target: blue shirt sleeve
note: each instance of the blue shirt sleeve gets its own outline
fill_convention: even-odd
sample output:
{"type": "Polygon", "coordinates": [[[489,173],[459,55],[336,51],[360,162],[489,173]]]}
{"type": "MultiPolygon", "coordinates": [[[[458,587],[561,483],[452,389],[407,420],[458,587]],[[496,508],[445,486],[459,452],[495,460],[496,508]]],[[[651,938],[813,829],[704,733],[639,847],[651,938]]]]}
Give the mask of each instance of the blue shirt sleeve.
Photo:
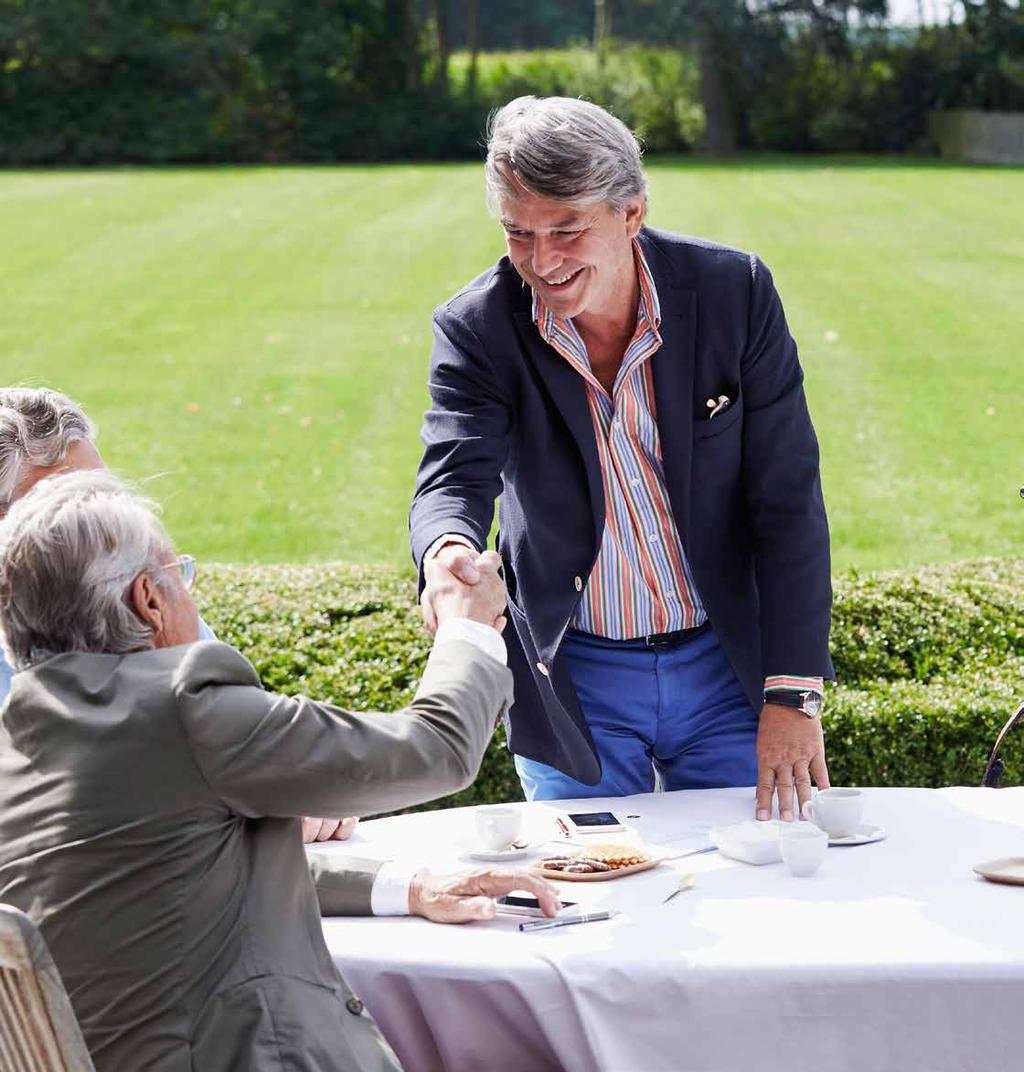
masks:
{"type": "Polygon", "coordinates": [[[0,707],[2,707],[10,690],[13,671],[7,662],[1,647],[0,650],[0,707]]]}

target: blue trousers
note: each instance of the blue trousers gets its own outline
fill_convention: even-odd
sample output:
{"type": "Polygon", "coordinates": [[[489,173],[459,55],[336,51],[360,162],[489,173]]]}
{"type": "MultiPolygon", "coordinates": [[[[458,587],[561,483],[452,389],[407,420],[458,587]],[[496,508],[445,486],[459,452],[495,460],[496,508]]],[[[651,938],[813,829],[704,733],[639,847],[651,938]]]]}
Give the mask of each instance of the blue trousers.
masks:
{"type": "Polygon", "coordinates": [[[570,630],[564,638],[562,651],[602,763],[602,779],[593,787],[577,781],[554,768],[518,755],[514,761],[528,801],[625,795],[653,791],[656,768],[664,790],[756,785],[757,776],[756,741],[759,713],[752,708],[711,627],[673,646],[649,648],[640,641],[616,641],[570,630]]]}

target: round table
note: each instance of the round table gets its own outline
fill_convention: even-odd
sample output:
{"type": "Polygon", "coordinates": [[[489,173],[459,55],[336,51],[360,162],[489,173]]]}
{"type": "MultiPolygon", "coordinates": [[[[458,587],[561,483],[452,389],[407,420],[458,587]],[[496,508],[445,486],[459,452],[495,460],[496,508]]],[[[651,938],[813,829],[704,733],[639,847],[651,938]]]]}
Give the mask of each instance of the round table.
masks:
{"type": "MultiPolygon", "coordinates": [[[[523,934],[514,916],[463,926],[442,926],[411,918],[327,918],[322,924],[334,960],[375,1017],[410,1072],[593,1072],[644,1072],[813,1070],[967,1072],[1024,1065],[1024,888],[989,884],[972,873],[974,863],[1024,853],[1024,789],[867,789],[866,821],[886,827],[888,839],[867,846],[830,848],[816,876],[795,879],[781,863],[756,867],[707,853],[609,882],[560,884],[565,897],[619,912],[612,920],[523,934]],[[661,903],[686,872],[697,876],[694,889],[661,903]]],[[[730,789],[663,793],[579,802],[576,810],[612,810],[636,829],[636,839],[677,851],[705,841],[709,826],[752,817],[754,791],[730,789]]],[[[460,844],[473,833],[471,808],[366,821],[353,841],[316,850],[406,860],[440,871],[485,866],[460,858],[460,844]]],[[[554,815],[574,804],[523,804],[527,834],[536,839],[555,835],[554,815]]]]}

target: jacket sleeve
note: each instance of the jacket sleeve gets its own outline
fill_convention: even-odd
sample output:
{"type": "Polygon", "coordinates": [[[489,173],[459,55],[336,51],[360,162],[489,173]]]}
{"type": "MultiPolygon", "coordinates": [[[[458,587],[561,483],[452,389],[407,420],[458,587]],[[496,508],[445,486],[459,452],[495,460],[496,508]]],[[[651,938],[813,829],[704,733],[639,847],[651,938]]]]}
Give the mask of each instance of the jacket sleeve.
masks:
{"type": "Polygon", "coordinates": [[[434,315],[434,340],[428,384],[432,407],[425,414],[421,435],[424,446],[409,518],[412,557],[420,573],[420,589],[423,585],[422,562],[427,549],[443,534],[460,534],[480,549],[485,548],[497,498],[501,490],[501,472],[506,459],[510,421],[509,406],[498,385],[490,358],[477,334],[450,308],[441,308],[434,315]]]}
{"type": "Polygon", "coordinates": [[[833,677],[828,645],[832,596],[828,526],[820,483],[818,445],[807,406],[796,345],[788,330],[782,305],[768,269],[757,257],[751,257],[751,296],[747,345],[741,368],[741,386],[744,408],[743,452],[744,494],[754,542],[755,571],[760,601],[762,665],[766,674],[833,677]]]}
{"type": "Polygon", "coordinates": [[[309,852],[307,858],[318,900],[321,916],[351,915],[371,915],[373,884],[382,865],[381,861],[363,860],[344,855],[309,852]]]}
{"type": "Polygon", "coordinates": [[[366,815],[416,805],[467,787],[474,780],[497,721],[511,703],[513,677],[506,667],[467,642],[453,640],[435,645],[412,704],[396,713],[354,713],[300,696],[290,697],[263,691],[252,665],[224,643],[202,642],[194,645],[180,666],[173,685],[180,721],[196,762],[211,790],[231,809],[245,816],[366,815]]]}

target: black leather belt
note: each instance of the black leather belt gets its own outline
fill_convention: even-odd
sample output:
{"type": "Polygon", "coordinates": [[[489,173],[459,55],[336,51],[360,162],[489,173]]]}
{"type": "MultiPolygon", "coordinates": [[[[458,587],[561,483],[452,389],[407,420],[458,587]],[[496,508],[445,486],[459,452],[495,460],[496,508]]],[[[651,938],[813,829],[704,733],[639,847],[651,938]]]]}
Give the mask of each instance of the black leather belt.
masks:
{"type": "Polygon", "coordinates": [[[708,631],[710,624],[706,619],[701,625],[686,629],[663,633],[648,635],[640,638],[636,638],[635,642],[649,648],[676,646],[692,639],[708,631]]]}
{"type": "MultiPolygon", "coordinates": [[[[690,640],[708,631],[710,627],[710,622],[706,620],[702,624],[691,628],[662,633],[652,634],[640,637],[622,640],[608,640],[608,638],[595,638],[606,640],[610,643],[633,647],[656,648],[677,646],[690,640]]],[[[570,630],[582,636],[595,636],[576,630],[570,630]]]]}

